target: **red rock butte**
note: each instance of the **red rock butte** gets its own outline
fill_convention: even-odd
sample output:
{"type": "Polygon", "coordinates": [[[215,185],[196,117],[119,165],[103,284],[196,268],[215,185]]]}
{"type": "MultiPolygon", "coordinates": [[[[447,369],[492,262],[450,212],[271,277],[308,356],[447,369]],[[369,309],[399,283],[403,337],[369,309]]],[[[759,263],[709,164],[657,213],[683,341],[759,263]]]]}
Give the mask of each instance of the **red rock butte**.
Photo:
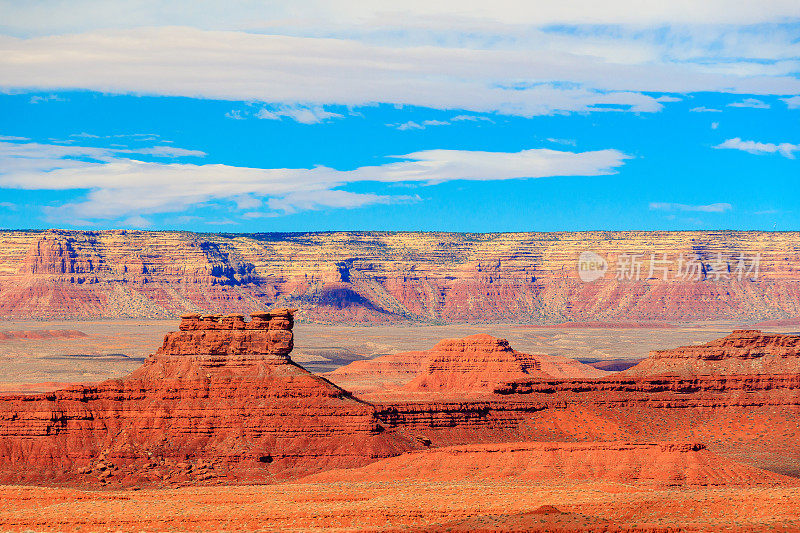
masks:
{"type": "Polygon", "coordinates": [[[294,309],[281,309],[267,313],[255,313],[247,323],[241,315],[217,316],[186,315],[179,331],[167,334],[161,347],[136,371],[124,378],[69,388],[46,394],[0,396],[0,479],[7,481],[68,481],[86,484],[116,482],[124,484],[186,480],[263,480],[333,466],[359,465],[379,457],[394,455],[410,447],[383,433],[373,406],[354,398],[347,392],[295,365],[290,358],[294,309]]]}
{"type": "MultiPolygon", "coordinates": [[[[587,369],[554,356],[516,353],[506,340],[484,335],[442,341],[428,352],[415,352],[394,395],[374,394],[366,401],[292,362],[294,309],[280,309],[265,313],[254,313],[247,322],[242,315],[184,315],[178,331],[167,334],[161,347],[129,376],[96,384],[75,386],[44,394],[0,395],[0,481],[66,483],[90,486],[230,482],[271,482],[326,470],[359,467],[414,451],[441,449],[444,458],[451,446],[474,445],[467,453],[488,459],[475,467],[492,473],[505,468],[489,444],[547,441],[559,457],[577,457],[585,450],[599,453],[609,465],[620,452],[635,466],[630,450],[674,450],[668,478],[689,479],[698,484],[720,478],[712,456],[691,456],[696,450],[664,441],[699,440],[713,453],[778,473],[800,473],[800,412],[800,373],[764,373],[752,365],[746,374],[665,374],[655,365],[671,358],[659,351],[646,361],[654,372],[581,375],[587,369]],[[703,470],[681,478],[680,468],[691,468],[702,458],[703,470]],[[617,444],[579,447],[562,443],[612,441],[617,444]]],[[[721,349],[722,356],[703,363],[714,366],[729,360],[765,359],[791,360],[799,337],[737,331],[727,338],[694,349],[705,353],[721,349]]],[[[425,457],[381,464],[409,468],[436,460],[425,457]]],[[[517,462],[537,457],[546,465],[537,445],[528,444],[517,462]]],[[[744,479],[758,475],[727,463],[725,469],[744,479]]],[[[586,471],[592,460],[570,460],[575,469],[586,471]]],[[[398,359],[388,359],[388,369],[396,372],[398,359]]],[[[387,368],[387,361],[375,361],[377,368],[387,368]]],[[[687,348],[670,351],[680,357],[687,348]]]]}

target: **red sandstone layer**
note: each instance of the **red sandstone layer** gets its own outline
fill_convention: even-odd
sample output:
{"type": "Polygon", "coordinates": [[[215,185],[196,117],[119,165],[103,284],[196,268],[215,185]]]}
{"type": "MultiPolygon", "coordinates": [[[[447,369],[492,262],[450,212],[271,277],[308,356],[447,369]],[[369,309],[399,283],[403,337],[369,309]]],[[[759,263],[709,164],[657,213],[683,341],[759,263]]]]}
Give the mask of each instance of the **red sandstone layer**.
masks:
{"type": "Polygon", "coordinates": [[[787,374],[800,373],[800,336],[766,333],[756,330],[736,330],[726,337],[696,346],[687,346],[666,350],[658,350],[651,352],[649,357],[625,372],[626,375],[645,376],[664,374],[694,375],[715,374],[787,374]]]}
{"type": "Polygon", "coordinates": [[[478,334],[459,339],[446,339],[438,343],[430,350],[426,351],[384,355],[368,361],[357,361],[325,374],[331,380],[347,389],[359,394],[402,390],[407,391],[448,393],[474,393],[491,392],[496,386],[518,379],[591,378],[605,376],[609,373],[568,358],[541,354],[527,354],[513,350],[507,340],[484,334],[478,334]]]}
{"type": "MultiPolygon", "coordinates": [[[[447,386],[465,384],[483,391],[481,397],[433,395],[405,388],[407,399],[373,405],[358,399],[319,376],[314,376],[290,361],[292,310],[284,310],[245,321],[235,317],[185,317],[181,331],[168,334],[161,348],[141,368],[126,378],[38,395],[0,397],[0,479],[8,481],[62,481],[88,484],[233,480],[271,480],[322,469],[350,467],[413,450],[480,442],[626,440],[675,440],[691,435],[735,455],[762,454],[747,460],[781,471],[800,472],[795,458],[800,454],[800,374],[614,376],[603,379],[557,379],[543,374],[539,356],[515,353],[505,341],[486,336],[444,341],[424,376],[434,376],[447,386]]],[[[739,332],[715,343],[733,358],[766,349],[790,353],[797,340],[739,332]]]]}
{"type": "MultiPolygon", "coordinates": [[[[189,328],[166,335],[163,346],[129,377],[88,386],[76,386],[46,394],[0,397],[0,481],[76,481],[80,483],[201,481],[253,479],[258,480],[334,466],[352,466],[407,450],[408,444],[383,433],[372,406],[358,400],[345,391],[293,364],[288,356],[292,343],[291,310],[283,310],[267,315],[258,315],[243,328],[221,329],[223,319],[211,318],[208,329],[189,328]]],[[[182,326],[190,325],[196,318],[187,316],[182,326]]]]}

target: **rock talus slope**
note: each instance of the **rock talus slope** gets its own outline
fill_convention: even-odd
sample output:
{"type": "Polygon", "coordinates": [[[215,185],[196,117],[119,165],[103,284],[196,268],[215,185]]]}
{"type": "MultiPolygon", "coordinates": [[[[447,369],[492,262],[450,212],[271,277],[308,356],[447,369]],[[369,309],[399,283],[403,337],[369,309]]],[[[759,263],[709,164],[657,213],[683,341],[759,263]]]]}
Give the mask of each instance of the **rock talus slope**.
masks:
{"type": "Polygon", "coordinates": [[[729,232],[606,232],[486,234],[400,233],[195,234],[182,232],[80,231],[51,230],[46,232],[0,231],[0,316],[21,318],[170,317],[186,312],[251,312],[271,306],[301,307],[305,321],[380,323],[402,320],[444,322],[520,322],[696,320],[740,319],[775,320],[800,316],[800,251],[795,233],[729,232]],[[578,276],[578,259],[585,250],[600,254],[610,263],[603,278],[585,284],[578,276]],[[623,264],[626,256],[640,259],[638,279],[620,279],[614,265],[623,264]],[[735,275],[739,257],[758,258],[758,269],[743,276],[735,275]],[[651,258],[670,258],[666,279],[661,270],[650,273],[651,258]],[[697,268],[691,276],[680,270],[679,257],[693,260],[697,268]],[[721,256],[724,260],[724,276],[718,270],[721,256]]]}
{"type": "Polygon", "coordinates": [[[628,483],[643,483],[656,486],[696,486],[737,485],[754,486],[797,481],[790,478],[737,463],[710,452],[702,444],[673,442],[663,443],[644,442],[640,443],[620,442],[570,443],[517,442],[497,444],[480,444],[446,447],[423,452],[416,452],[381,460],[356,469],[328,471],[310,476],[307,481],[356,481],[366,479],[377,481],[396,481],[413,479],[434,482],[465,480],[499,480],[508,479],[564,481],[586,479],[628,483]]]}

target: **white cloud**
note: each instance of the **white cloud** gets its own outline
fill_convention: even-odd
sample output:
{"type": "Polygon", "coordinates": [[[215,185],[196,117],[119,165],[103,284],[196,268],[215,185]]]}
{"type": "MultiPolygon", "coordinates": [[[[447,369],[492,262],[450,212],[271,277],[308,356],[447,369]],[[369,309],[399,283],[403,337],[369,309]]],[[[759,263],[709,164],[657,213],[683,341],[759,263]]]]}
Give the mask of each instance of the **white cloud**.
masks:
{"type": "Polygon", "coordinates": [[[205,152],[197,150],[191,150],[175,147],[159,145],[150,148],[124,149],[115,150],[116,153],[132,153],[145,155],[149,155],[157,157],[168,157],[172,158],[185,157],[203,157],[207,155],[205,152]]]}
{"type": "Polygon", "coordinates": [[[479,0],[404,1],[376,0],[366,2],[355,0],[312,0],[268,3],[247,1],[217,2],[202,0],[174,0],[165,3],[159,0],[73,0],[69,2],[4,2],[4,26],[15,34],[73,33],[102,28],[128,28],[140,26],[187,25],[209,29],[250,30],[277,29],[310,33],[326,31],[354,31],[360,28],[423,28],[430,26],[471,29],[501,26],[544,26],[554,24],[623,24],[640,25],[740,24],[745,25],[798,19],[797,4],[792,0],[707,0],[700,2],[689,0],[656,1],[612,0],[600,3],[592,0],[575,0],[567,2],[500,0],[489,3],[479,0]]]}
{"type": "Polygon", "coordinates": [[[140,161],[128,158],[134,152],[121,152],[102,148],[0,142],[0,187],[33,190],[89,190],[84,199],[49,210],[48,215],[52,220],[67,220],[85,223],[97,220],[142,216],[154,213],[178,212],[209,201],[226,200],[238,202],[243,210],[256,207],[256,200],[265,201],[271,209],[291,212],[304,209],[356,207],[371,204],[414,200],[407,196],[388,196],[338,190],[349,183],[372,182],[394,183],[411,182],[430,184],[455,180],[500,180],[557,176],[596,176],[612,174],[630,157],[614,149],[585,152],[568,152],[545,149],[531,149],[513,153],[452,150],[426,150],[392,157],[393,161],[382,165],[361,167],[353,170],[339,170],[321,166],[310,168],[249,168],[215,164],[157,163],[140,161]]]}
{"type": "Polygon", "coordinates": [[[691,212],[722,213],[732,209],[732,205],[728,203],[716,203],[704,205],[692,205],[679,203],[657,202],[653,202],[648,205],[651,210],[676,211],[691,212]]]}
{"type": "Polygon", "coordinates": [[[242,113],[240,110],[232,110],[230,111],[225,113],[225,117],[236,120],[245,120],[246,118],[242,113]]]}
{"type": "MultiPolygon", "coordinates": [[[[385,103],[529,116],[558,112],[626,110],[636,112],[658,112],[662,103],[644,92],[675,93],[710,91],[752,94],[800,94],[800,80],[796,78],[800,48],[788,31],[740,35],[731,29],[695,30],[666,39],[661,31],[636,29],[604,30],[592,26],[577,32],[556,31],[551,28],[529,28],[524,32],[510,19],[499,26],[491,25],[481,31],[500,32],[499,46],[481,42],[468,46],[419,45],[413,40],[394,43],[391,39],[357,35],[345,38],[301,37],[175,27],[140,28],[21,39],[0,36],[0,69],[3,73],[3,86],[17,88],[91,89],[119,93],[156,94],[267,102],[290,107],[267,108],[263,118],[288,117],[308,124],[331,118],[321,106],[332,104],[352,106],[385,103]]],[[[465,35],[458,19],[444,17],[443,21],[428,19],[426,32],[434,32],[436,22],[453,29],[455,38],[465,35]]],[[[492,10],[475,7],[493,20],[492,10]]]]}
{"type": "Polygon", "coordinates": [[[425,127],[416,122],[412,121],[407,121],[409,122],[398,124],[387,124],[387,126],[394,127],[399,130],[403,131],[414,130],[421,130],[425,127]]]}
{"type": "Polygon", "coordinates": [[[255,209],[262,206],[262,201],[259,199],[254,197],[246,193],[245,195],[233,197],[232,200],[236,203],[237,209],[242,210],[255,209]]]}
{"type": "Polygon", "coordinates": [[[490,118],[481,116],[469,115],[465,115],[461,114],[455,116],[450,119],[451,122],[468,121],[476,122],[479,121],[483,121],[493,123],[495,122],[490,118]]]}
{"type": "Polygon", "coordinates": [[[42,96],[38,95],[30,96],[29,103],[33,104],[37,104],[52,101],[66,101],[65,99],[56,95],[52,94],[50,95],[42,96]]]}
{"type": "Polygon", "coordinates": [[[266,202],[272,210],[289,214],[304,210],[315,210],[327,207],[338,208],[355,208],[373,204],[388,204],[407,201],[413,198],[409,196],[395,196],[379,195],[368,193],[355,193],[339,190],[318,190],[316,191],[303,191],[289,194],[281,198],[271,198],[266,202]]]}
{"type": "Polygon", "coordinates": [[[281,106],[275,109],[263,108],[258,111],[255,116],[260,119],[276,120],[280,120],[285,117],[296,121],[303,124],[317,124],[333,118],[342,118],[343,115],[327,111],[321,106],[308,106],[294,105],[292,106],[281,106]]]}
{"type": "Polygon", "coordinates": [[[711,125],[711,129],[714,130],[718,129],[719,125],[719,122],[712,122],[711,125]]]}
{"type": "Polygon", "coordinates": [[[577,144],[576,140],[571,139],[549,138],[546,139],[546,140],[553,143],[565,145],[576,146],[577,144]]]}
{"type": "Polygon", "coordinates": [[[403,131],[414,130],[422,130],[428,127],[433,126],[439,126],[450,125],[451,123],[446,121],[432,120],[426,120],[421,122],[409,121],[405,123],[397,124],[387,124],[387,126],[394,127],[399,130],[403,131]]]}
{"type": "Polygon", "coordinates": [[[765,143],[753,141],[745,141],[738,137],[729,139],[714,147],[720,149],[733,149],[747,152],[753,154],[779,154],[787,158],[794,159],[794,152],[800,151],[800,144],[782,143],[775,144],[773,143],[765,143]]]}
{"type": "Polygon", "coordinates": [[[29,139],[25,137],[11,136],[0,135],[0,141],[28,141],[29,139]]]}
{"type": "Polygon", "coordinates": [[[800,108],[800,96],[796,96],[788,98],[782,100],[788,105],[786,106],[790,109],[800,108]]]}
{"type": "Polygon", "coordinates": [[[17,207],[16,204],[9,202],[0,202],[0,208],[11,210],[16,210],[17,207]]]}
{"type": "Polygon", "coordinates": [[[678,102],[682,101],[682,98],[679,98],[667,95],[663,95],[663,96],[656,98],[656,101],[663,103],[671,103],[678,102]]]}
{"type": "Polygon", "coordinates": [[[128,218],[122,221],[122,225],[125,226],[139,228],[145,228],[151,226],[152,222],[145,218],[139,215],[135,215],[128,218]]]}
{"type": "Polygon", "coordinates": [[[698,107],[695,107],[691,109],[690,108],[690,112],[721,112],[721,110],[712,108],[709,108],[702,106],[698,107]]]}
{"type": "Polygon", "coordinates": [[[746,98],[741,101],[728,104],[728,107],[753,108],[762,109],[769,109],[770,105],[760,100],[753,98],[746,98]]]}

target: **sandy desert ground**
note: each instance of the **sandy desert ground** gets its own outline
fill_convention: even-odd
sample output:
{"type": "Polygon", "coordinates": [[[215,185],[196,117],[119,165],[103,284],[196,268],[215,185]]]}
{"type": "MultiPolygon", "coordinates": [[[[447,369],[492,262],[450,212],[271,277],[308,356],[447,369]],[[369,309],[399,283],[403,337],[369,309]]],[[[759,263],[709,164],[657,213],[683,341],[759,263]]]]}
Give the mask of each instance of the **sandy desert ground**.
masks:
{"type": "Polygon", "coordinates": [[[654,489],[623,483],[498,481],[434,482],[406,481],[398,482],[297,483],[258,486],[225,486],[125,491],[87,491],[50,487],[0,487],[3,504],[0,513],[0,529],[12,531],[294,531],[299,532],[322,531],[643,531],[664,532],[687,531],[800,531],[800,490],[796,487],[654,489]],[[543,513],[542,506],[554,506],[558,512],[543,513]]]}

